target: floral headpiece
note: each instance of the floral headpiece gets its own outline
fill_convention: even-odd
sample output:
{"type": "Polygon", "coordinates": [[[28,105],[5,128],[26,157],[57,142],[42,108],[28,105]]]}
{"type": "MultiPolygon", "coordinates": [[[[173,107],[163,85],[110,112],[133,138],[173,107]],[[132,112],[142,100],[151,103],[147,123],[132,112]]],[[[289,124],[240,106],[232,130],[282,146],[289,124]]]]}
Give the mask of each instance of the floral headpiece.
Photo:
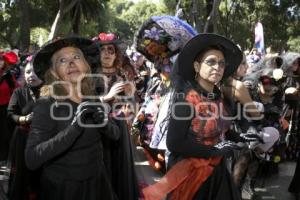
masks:
{"type": "Polygon", "coordinates": [[[197,34],[197,33],[190,25],[176,17],[170,16],[153,16],[144,23],[139,30],[135,36],[135,48],[149,60],[154,63],[158,64],[158,61],[163,61],[164,59],[168,59],[179,52],[186,42],[197,34]]]}
{"type": "Polygon", "coordinates": [[[106,33],[103,32],[99,33],[97,40],[98,41],[100,45],[114,44],[118,44],[119,43],[119,39],[115,34],[111,33],[106,33]]]}
{"type": "Polygon", "coordinates": [[[16,64],[19,60],[19,57],[15,54],[17,53],[15,53],[11,51],[12,52],[6,52],[2,54],[3,60],[8,64],[12,65],[16,64]]]}

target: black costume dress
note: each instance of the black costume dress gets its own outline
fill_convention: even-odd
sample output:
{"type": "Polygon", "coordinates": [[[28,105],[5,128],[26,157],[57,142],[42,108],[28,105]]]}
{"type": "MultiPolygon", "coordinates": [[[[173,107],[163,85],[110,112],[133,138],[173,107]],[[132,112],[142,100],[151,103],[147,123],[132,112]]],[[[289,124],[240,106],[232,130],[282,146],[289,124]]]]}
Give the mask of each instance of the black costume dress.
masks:
{"type": "MultiPolygon", "coordinates": [[[[28,135],[30,128],[28,124],[16,126],[10,145],[9,158],[9,164],[11,167],[11,171],[9,189],[8,195],[11,200],[24,200],[29,199],[29,195],[34,195],[38,190],[38,172],[34,172],[27,169],[25,165],[25,161],[24,154],[28,135]]],[[[13,93],[8,106],[8,116],[14,120],[18,124],[19,117],[31,114],[35,100],[39,97],[39,87],[30,87],[26,84],[24,87],[18,88],[13,93]]]]}
{"type": "MultiPolygon", "coordinates": [[[[211,113],[215,113],[214,106],[205,103],[210,103],[219,107],[218,115],[220,112],[227,113],[224,109],[220,92],[216,87],[213,93],[208,93],[196,83],[192,83],[183,89],[184,98],[179,94],[176,100],[175,103],[174,111],[169,123],[169,127],[167,137],[167,146],[171,153],[169,157],[169,170],[176,166],[176,164],[185,159],[193,158],[197,159],[201,159],[205,162],[211,159],[219,158],[221,161],[216,164],[211,163],[208,167],[213,167],[212,173],[208,176],[206,180],[197,190],[193,198],[195,200],[236,200],[240,199],[240,195],[237,189],[234,185],[231,176],[228,171],[226,165],[226,159],[222,156],[228,155],[228,151],[216,149],[213,145],[219,142],[225,130],[229,128],[230,122],[223,119],[220,115],[216,118],[213,116],[209,116],[213,118],[207,118],[211,113]]],[[[181,190],[182,194],[186,194],[187,193],[181,190]]]]}
{"type": "MultiPolygon", "coordinates": [[[[285,101],[289,106],[289,108],[294,111],[293,112],[292,122],[291,134],[289,144],[287,151],[288,154],[289,152],[289,158],[293,159],[294,161],[296,158],[296,168],[292,179],[289,185],[288,190],[291,194],[292,192],[299,200],[300,192],[300,153],[300,105],[299,101],[300,97],[298,92],[298,95],[295,96],[291,95],[285,95],[285,101]]],[[[300,80],[299,76],[295,76],[297,77],[288,77],[286,88],[289,87],[299,87],[300,80]]]]}
{"type": "Polygon", "coordinates": [[[118,127],[113,121],[109,121],[106,127],[102,128],[91,128],[77,129],[70,125],[78,104],[70,100],[58,102],[49,97],[38,99],[33,111],[34,114],[31,126],[31,130],[28,139],[25,152],[25,160],[28,168],[33,169],[42,168],[41,177],[41,194],[40,199],[45,200],[95,200],[104,199],[106,200],[117,199],[108,177],[106,168],[104,167],[102,138],[108,138],[112,140],[118,140],[120,136],[120,132],[118,127]]]}
{"type": "Polygon", "coordinates": [[[3,164],[2,162],[7,160],[9,149],[9,143],[14,130],[16,124],[13,121],[13,120],[7,117],[7,109],[9,101],[13,92],[19,85],[17,82],[14,74],[10,73],[10,69],[4,72],[0,69],[0,125],[1,129],[0,136],[0,165],[3,164]]]}
{"type": "MultiPolygon", "coordinates": [[[[114,189],[118,198],[124,200],[137,200],[139,197],[139,190],[136,175],[133,156],[133,149],[134,147],[131,141],[127,123],[124,115],[121,111],[121,106],[117,107],[113,107],[114,103],[124,103],[132,101],[132,99],[124,98],[125,99],[119,98],[107,103],[112,107],[110,108],[115,108],[111,113],[114,119],[120,130],[120,139],[117,141],[109,140],[106,138],[102,139],[104,149],[103,152],[105,166],[106,166],[109,178],[111,181],[114,189]]],[[[127,81],[125,77],[121,75],[119,71],[109,74],[103,74],[100,70],[95,73],[99,73],[105,75],[108,81],[105,84],[103,79],[95,79],[95,90],[98,95],[103,95],[105,92],[105,86],[108,93],[114,83],[122,81],[127,81]]]]}

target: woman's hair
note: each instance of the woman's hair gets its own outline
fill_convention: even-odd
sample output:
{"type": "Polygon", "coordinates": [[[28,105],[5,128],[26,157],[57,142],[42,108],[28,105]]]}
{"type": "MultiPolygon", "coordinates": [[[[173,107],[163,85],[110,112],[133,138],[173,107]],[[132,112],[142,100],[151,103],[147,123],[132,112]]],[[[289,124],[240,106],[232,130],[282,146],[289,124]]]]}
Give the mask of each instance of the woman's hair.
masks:
{"type": "MultiPolygon", "coordinates": [[[[44,77],[44,84],[40,90],[40,97],[51,96],[53,97],[58,96],[60,97],[69,96],[68,91],[61,85],[63,84],[53,84],[54,82],[59,81],[61,81],[59,79],[55,77],[51,71],[52,69],[50,68],[45,72],[44,77]]],[[[82,79],[81,84],[81,94],[85,96],[90,96],[95,94],[94,89],[94,82],[92,78],[90,77],[86,77],[82,79]]],[[[91,72],[90,66],[88,65],[89,67],[88,72],[85,74],[90,74],[91,72]]]]}

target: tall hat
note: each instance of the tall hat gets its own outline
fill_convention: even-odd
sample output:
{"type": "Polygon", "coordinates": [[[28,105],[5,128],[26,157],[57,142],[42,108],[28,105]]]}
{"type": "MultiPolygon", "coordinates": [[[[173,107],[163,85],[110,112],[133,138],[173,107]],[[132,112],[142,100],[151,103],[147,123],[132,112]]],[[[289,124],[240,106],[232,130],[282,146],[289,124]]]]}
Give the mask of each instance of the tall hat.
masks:
{"type": "Polygon", "coordinates": [[[76,37],[72,37],[58,38],[50,41],[43,46],[37,53],[34,57],[33,63],[34,71],[36,72],[37,76],[43,80],[44,80],[44,75],[47,70],[51,67],[51,58],[54,53],[62,48],[70,46],[80,48],[83,53],[86,59],[92,67],[92,57],[97,54],[98,51],[97,48],[93,48],[93,42],[92,40],[81,37],[76,37]]]}
{"type": "Polygon", "coordinates": [[[228,39],[222,36],[215,34],[199,34],[190,40],[183,48],[179,54],[176,62],[177,74],[182,78],[189,81],[193,81],[195,78],[194,62],[197,57],[202,51],[211,46],[219,46],[224,55],[226,64],[225,70],[223,75],[223,79],[227,78],[235,72],[240,64],[242,60],[243,56],[241,51],[235,43],[228,39]]]}
{"type": "Polygon", "coordinates": [[[134,43],[136,50],[142,54],[150,61],[154,63],[164,58],[169,58],[178,53],[188,40],[197,35],[197,31],[192,28],[189,24],[178,18],[173,16],[152,16],[143,24],[135,35],[134,43]]]}

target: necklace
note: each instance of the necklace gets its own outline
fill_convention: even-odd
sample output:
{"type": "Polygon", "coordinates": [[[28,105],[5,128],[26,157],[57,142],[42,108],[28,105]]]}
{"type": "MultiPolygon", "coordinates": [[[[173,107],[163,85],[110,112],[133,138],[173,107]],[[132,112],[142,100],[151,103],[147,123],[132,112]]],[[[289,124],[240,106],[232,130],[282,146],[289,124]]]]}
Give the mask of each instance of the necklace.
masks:
{"type": "Polygon", "coordinates": [[[102,72],[105,74],[111,74],[116,73],[117,69],[113,67],[102,67],[102,72]]]}

